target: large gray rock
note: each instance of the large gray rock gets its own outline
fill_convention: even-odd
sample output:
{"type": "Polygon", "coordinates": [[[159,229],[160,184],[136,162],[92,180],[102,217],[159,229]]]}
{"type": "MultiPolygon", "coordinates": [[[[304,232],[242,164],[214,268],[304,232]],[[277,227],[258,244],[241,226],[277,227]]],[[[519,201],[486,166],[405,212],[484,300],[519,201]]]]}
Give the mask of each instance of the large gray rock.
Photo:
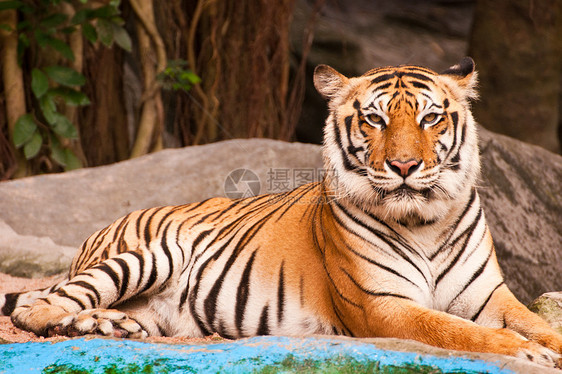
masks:
{"type": "MultiPolygon", "coordinates": [[[[317,172],[322,166],[319,146],[260,139],[234,140],[201,146],[165,150],[154,154],[108,166],[80,170],[62,174],[41,176],[0,183],[0,270],[15,275],[37,276],[66,270],[69,262],[69,247],[75,248],[92,233],[132,210],[148,207],[197,201],[213,196],[224,196],[227,177],[234,169],[245,168],[256,173],[261,183],[261,192],[279,192],[283,189],[293,187],[313,170],[317,172]]],[[[494,237],[501,265],[505,271],[508,284],[519,298],[526,303],[545,292],[562,290],[562,247],[562,158],[540,148],[482,130],[480,131],[483,169],[480,190],[488,221],[494,237]]]]}
{"type": "Polygon", "coordinates": [[[165,205],[174,205],[197,201],[216,196],[225,196],[224,186],[229,174],[236,169],[248,169],[255,173],[261,181],[261,193],[278,190],[282,187],[293,187],[293,177],[281,178],[285,172],[321,166],[321,158],[318,146],[269,140],[246,140],[238,139],[208,145],[166,150],[139,158],[107,166],[85,169],[59,174],[44,175],[0,183],[0,271],[19,276],[37,276],[65,271],[70,263],[68,246],[76,248],[91,234],[133,210],[165,205]]]}
{"type": "Polygon", "coordinates": [[[500,264],[506,275],[506,283],[525,304],[547,291],[562,291],[562,157],[537,146],[530,145],[505,136],[499,135],[480,128],[480,144],[482,160],[482,174],[479,192],[482,199],[486,217],[492,233],[500,264]]]}

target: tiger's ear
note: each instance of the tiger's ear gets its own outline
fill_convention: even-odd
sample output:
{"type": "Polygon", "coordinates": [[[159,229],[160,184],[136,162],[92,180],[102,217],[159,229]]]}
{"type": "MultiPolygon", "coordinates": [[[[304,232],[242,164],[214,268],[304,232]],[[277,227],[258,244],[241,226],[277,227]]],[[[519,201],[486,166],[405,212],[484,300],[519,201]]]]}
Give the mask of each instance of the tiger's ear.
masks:
{"type": "Polygon", "coordinates": [[[314,85],[318,92],[328,101],[332,99],[339,91],[342,88],[348,83],[349,79],[335,70],[331,67],[327,65],[318,65],[314,71],[314,85]]]}
{"type": "Polygon", "coordinates": [[[471,99],[476,99],[478,95],[476,88],[478,81],[478,74],[475,69],[475,64],[472,58],[468,57],[464,57],[458,64],[451,66],[440,74],[452,78],[463,91],[465,97],[471,99]]]}

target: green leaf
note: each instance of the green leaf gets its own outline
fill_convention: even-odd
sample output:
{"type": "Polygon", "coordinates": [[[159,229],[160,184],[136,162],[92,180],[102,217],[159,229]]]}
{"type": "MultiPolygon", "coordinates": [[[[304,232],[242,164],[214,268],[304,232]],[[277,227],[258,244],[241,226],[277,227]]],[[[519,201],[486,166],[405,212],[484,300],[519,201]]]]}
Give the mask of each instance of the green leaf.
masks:
{"type": "Polygon", "coordinates": [[[106,19],[119,15],[119,11],[116,7],[111,5],[107,5],[96,9],[91,12],[91,18],[106,19]]]}
{"type": "Polygon", "coordinates": [[[3,23],[1,24],[0,25],[0,30],[4,30],[8,32],[10,32],[14,31],[12,27],[10,27],[10,25],[3,23]]]}
{"type": "Polygon", "coordinates": [[[63,33],[68,35],[73,33],[77,31],[76,27],[74,26],[70,26],[68,27],[62,28],[60,31],[63,33]]]}
{"type": "Polygon", "coordinates": [[[42,137],[39,132],[36,131],[33,135],[30,141],[25,144],[24,149],[23,147],[25,157],[29,160],[36,156],[39,152],[43,143],[43,141],[42,137]]]}
{"type": "Polygon", "coordinates": [[[99,38],[102,43],[108,47],[112,45],[113,41],[113,28],[112,23],[104,19],[99,19],[97,23],[97,27],[96,27],[99,38]]]}
{"type": "Polygon", "coordinates": [[[59,141],[58,140],[54,135],[50,135],[50,137],[51,143],[50,141],[51,156],[56,162],[63,166],[67,165],[66,164],[66,158],[64,150],[61,146],[59,141]]]}
{"type": "Polygon", "coordinates": [[[58,87],[50,90],[50,92],[54,95],[61,97],[65,101],[66,105],[81,106],[89,105],[90,101],[84,93],[80,92],[68,87],[58,87]]]}
{"type": "Polygon", "coordinates": [[[67,86],[81,86],[85,84],[86,78],[81,74],[75,70],[71,68],[55,65],[57,66],[50,66],[43,69],[51,79],[60,84],[67,86]]]}
{"type": "Polygon", "coordinates": [[[38,11],[36,7],[32,5],[28,4],[22,2],[22,5],[18,10],[23,13],[29,15],[37,12],[38,11]]]}
{"type": "Polygon", "coordinates": [[[35,40],[36,40],[38,44],[41,48],[45,48],[47,45],[47,41],[50,37],[51,39],[50,35],[43,31],[39,29],[35,28],[34,31],[35,40]]]}
{"type": "Polygon", "coordinates": [[[23,2],[21,1],[0,1],[0,11],[12,9],[16,9],[20,8],[23,4],[23,2]]]}
{"type": "Polygon", "coordinates": [[[78,138],[78,134],[76,128],[68,118],[62,114],[58,113],[55,113],[55,118],[56,118],[55,122],[51,126],[52,130],[59,135],[69,139],[74,139],[78,138]]]}
{"type": "Polygon", "coordinates": [[[66,149],[64,150],[65,158],[65,171],[68,171],[78,169],[83,167],[81,166],[83,166],[81,162],[71,149],[66,149]]]}
{"type": "Polygon", "coordinates": [[[125,29],[121,26],[112,23],[114,41],[118,45],[123,49],[126,51],[131,52],[132,48],[132,42],[130,37],[125,29]]]}
{"type": "Polygon", "coordinates": [[[196,84],[201,82],[201,78],[190,70],[186,70],[181,73],[180,78],[182,80],[186,80],[192,83],[192,84],[196,84]]]}
{"type": "Polygon", "coordinates": [[[98,35],[96,30],[92,25],[88,23],[84,23],[82,26],[82,31],[85,38],[92,43],[96,42],[98,38],[98,35]]]}
{"type": "Polygon", "coordinates": [[[92,17],[90,16],[92,11],[89,9],[85,8],[78,11],[75,14],[72,18],[70,22],[71,25],[75,25],[80,24],[90,19],[92,17]]]}
{"type": "Polygon", "coordinates": [[[47,17],[40,21],[39,25],[45,28],[55,28],[59,26],[65,22],[68,18],[65,14],[59,13],[55,13],[48,16],[47,17]]]}
{"type": "Polygon", "coordinates": [[[26,30],[31,27],[31,23],[29,20],[25,20],[17,23],[16,29],[19,31],[23,31],[26,30]]]}
{"type": "Polygon", "coordinates": [[[119,26],[124,26],[125,24],[125,23],[124,19],[118,16],[116,16],[111,18],[111,22],[119,26]]]}
{"type": "Polygon", "coordinates": [[[30,141],[37,128],[37,126],[32,115],[28,113],[19,117],[14,126],[13,141],[14,145],[18,148],[30,141]]]}
{"type": "Polygon", "coordinates": [[[45,43],[54,49],[58,52],[64,57],[72,61],[75,59],[74,54],[71,48],[66,43],[59,39],[51,37],[49,37],[45,39],[45,43]]]}
{"type": "Polygon", "coordinates": [[[45,119],[49,124],[53,125],[56,121],[56,105],[54,101],[54,96],[48,92],[40,98],[39,102],[41,111],[45,119]]]}
{"type": "Polygon", "coordinates": [[[73,152],[69,149],[63,148],[58,140],[55,136],[50,136],[51,142],[50,146],[51,152],[51,157],[59,164],[65,167],[65,171],[81,168],[82,164],[73,152]]]}
{"type": "Polygon", "coordinates": [[[26,49],[29,47],[30,43],[28,38],[25,34],[21,33],[18,38],[17,51],[17,57],[18,63],[21,67],[22,63],[24,54],[26,49]]]}
{"type": "Polygon", "coordinates": [[[40,70],[36,68],[32,69],[32,79],[31,84],[32,90],[36,98],[41,98],[47,91],[49,87],[48,79],[46,75],[40,70]]]}

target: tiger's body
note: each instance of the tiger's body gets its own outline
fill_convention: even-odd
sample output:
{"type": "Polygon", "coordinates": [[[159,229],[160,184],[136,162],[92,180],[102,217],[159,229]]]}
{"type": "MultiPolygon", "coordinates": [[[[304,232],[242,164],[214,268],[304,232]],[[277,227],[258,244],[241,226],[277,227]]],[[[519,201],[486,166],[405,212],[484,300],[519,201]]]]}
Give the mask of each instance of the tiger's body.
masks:
{"type": "Polygon", "coordinates": [[[330,111],[325,130],[324,158],[327,175],[322,182],[305,185],[286,193],[232,200],[217,198],[182,206],[154,208],[131,213],[86,240],[75,258],[67,280],[47,290],[0,296],[0,308],[17,326],[40,335],[59,333],[73,336],[90,333],[135,337],[151,335],[178,336],[204,336],[215,332],[230,338],[272,334],[277,335],[335,334],[359,337],[393,337],[413,339],[444,348],[497,353],[522,357],[546,365],[555,365],[562,350],[562,337],[517,301],[504,283],[475,186],[479,170],[477,139],[468,101],[473,96],[476,77],[472,60],[468,59],[440,75],[423,67],[405,66],[375,69],[358,78],[347,78],[325,65],[315,69],[315,86],[329,102],[330,111]]]}

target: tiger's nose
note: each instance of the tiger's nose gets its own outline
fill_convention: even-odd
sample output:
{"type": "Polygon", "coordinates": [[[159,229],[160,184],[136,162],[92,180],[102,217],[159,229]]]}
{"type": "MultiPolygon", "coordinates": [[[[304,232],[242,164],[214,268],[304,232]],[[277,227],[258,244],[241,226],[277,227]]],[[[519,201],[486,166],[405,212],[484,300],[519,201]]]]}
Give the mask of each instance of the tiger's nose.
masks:
{"type": "Polygon", "coordinates": [[[418,169],[420,165],[420,162],[413,160],[404,161],[396,160],[391,160],[393,161],[385,160],[390,169],[396,173],[404,178],[408,177],[410,175],[418,169]]]}

